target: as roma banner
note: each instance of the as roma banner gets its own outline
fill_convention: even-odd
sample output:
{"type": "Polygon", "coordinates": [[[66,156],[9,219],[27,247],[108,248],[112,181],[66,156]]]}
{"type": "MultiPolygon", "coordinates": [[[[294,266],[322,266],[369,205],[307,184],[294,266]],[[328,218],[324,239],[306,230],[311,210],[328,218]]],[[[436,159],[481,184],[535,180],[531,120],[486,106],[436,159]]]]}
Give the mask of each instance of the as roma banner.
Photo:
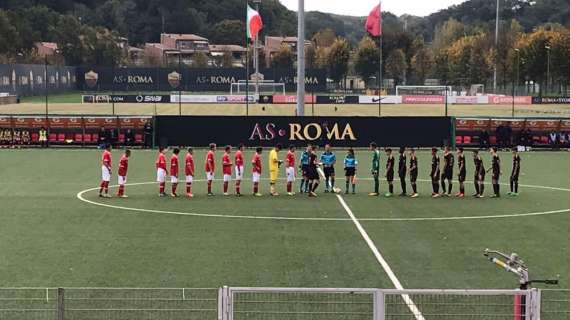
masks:
{"type": "Polygon", "coordinates": [[[372,140],[382,147],[390,146],[431,147],[449,144],[452,137],[452,118],[446,117],[390,117],[386,118],[370,117],[263,117],[199,116],[157,116],[155,120],[155,139],[161,146],[189,146],[204,147],[213,142],[219,145],[236,145],[243,143],[249,147],[261,146],[266,147],[274,146],[279,143],[286,147],[291,144],[303,147],[309,143],[321,145],[329,143],[336,147],[367,147],[372,140]]]}

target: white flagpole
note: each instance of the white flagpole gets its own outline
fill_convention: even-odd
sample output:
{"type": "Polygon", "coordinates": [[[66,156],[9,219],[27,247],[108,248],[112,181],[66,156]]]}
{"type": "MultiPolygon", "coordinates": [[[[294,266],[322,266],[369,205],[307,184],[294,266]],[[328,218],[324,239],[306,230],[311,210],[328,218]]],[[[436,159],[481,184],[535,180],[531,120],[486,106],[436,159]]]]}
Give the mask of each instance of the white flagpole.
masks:
{"type": "Polygon", "coordinates": [[[297,56],[297,108],[296,110],[297,116],[305,116],[305,25],[304,4],[304,0],[298,0],[298,29],[297,56]]]}

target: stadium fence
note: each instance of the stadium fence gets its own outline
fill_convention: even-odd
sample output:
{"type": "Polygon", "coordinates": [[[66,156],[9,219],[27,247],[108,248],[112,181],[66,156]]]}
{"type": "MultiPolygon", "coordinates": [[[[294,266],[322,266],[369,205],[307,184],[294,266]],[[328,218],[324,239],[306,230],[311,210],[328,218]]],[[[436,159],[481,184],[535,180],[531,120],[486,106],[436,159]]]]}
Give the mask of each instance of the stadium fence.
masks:
{"type": "Polygon", "coordinates": [[[422,320],[442,319],[447,320],[466,319],[545,320],[561,320],[570,318],[570,290],[439,290],[431,289],[409,290],[353,288],[270,288],[224,287],[220,288],[0,288],[0,319],[29,320],[77,320],[81,319],[128,320],[134,319],[161,320],[165,319],[236,320],[302,320],[306,319],[349,320],[422,320]]]}

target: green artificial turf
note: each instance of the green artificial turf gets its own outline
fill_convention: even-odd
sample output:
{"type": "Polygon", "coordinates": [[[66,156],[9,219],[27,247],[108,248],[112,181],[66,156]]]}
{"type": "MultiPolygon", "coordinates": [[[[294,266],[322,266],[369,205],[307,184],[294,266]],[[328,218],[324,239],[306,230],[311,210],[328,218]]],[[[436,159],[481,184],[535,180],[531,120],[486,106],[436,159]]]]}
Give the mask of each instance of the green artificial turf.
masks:
{"type": "MultiPolygon", "coordinates": [[[[98,206],[80,201],[76,196],[78,192],[98,186],[100,177],[100,152],[93,150],[0,150],[0,287],[176,287],[266,286],[321,287],[394,287],[335,195],[320,193],[318,198],[310,199],[304,195],[284,196],[285,182],[279,181],[280,197],[252,198],[250,180],[244,181],[242,198],[221,196],[221,181],[216,181],[214,187],[217,196],[208,199],[203,180],[194,184],[195,199],[157,198],[157,187],[154,183],[127,186],[128,199],[99,199],[96,191],[84,192],[84,199],[115,206],[171,212],[167,213],[130,211],[98,206]],[[264,217],[338,219],[334,220],[279,220],[192,216],[183,213],[264,217]]],[[[357,195],[341,195],[364,228],[404,286],[408,288],[515,288],[518,282],[514,275],[503,272],[484,259],[482,250],[489,248],[507,252],[516,251],[530,266],[531,274],[540,277],[561,276],[563,280],[570,272],[570,244],[568,239],[569,213],[496,219],[469,219],[445,221],[406,221],[366,220],[389,218],[464,217],[532,213],[570,208],[570,195],[568,191],[521,187],[519,198],[506,197],[508,186],[502,186],[503,199],[446,198],[430,199],[431,185],[424,181],[419,183],[420,199],[373,197],[367,195],[373,187],[368,175],[371,156],[368,151],[358,151],[359,166],[357,195]]],[[[523,154],[521,184],[566,188],[569,177],[566,153],[537,152],[523,154]]],[[[155,178],[154,161],[157,152],[133,150],[128,177],[129,183],[153,182],[155,178]]],[[[430,162],[429,154],[420,152],[420,179],[427,179],[430,162]]],[[[197,179],[203,179],[204,152],[200,150],[195,153],[197,179]]],[[[501,153],[504,171],[502,182],[507,183],[510,172],[510,153],[501,153]]],[[[337,186],[344,187],[342,167],[337,164],[337,186]]],[[[472,175],[472,161],[468,153],[468,180],[472,175]]],[[[113,158],[115,169],[121,152],[114,151],[113,158]]],[[[262,193],[268,193],[268,181],[262,181],[262,193]]],[[[467,183],[467,194],[473,193],[472,183],[467,183]]],[[[344,157],[344,150],[337,150],[339,161],[344,157]]],[[[252,155],[248,151],[245,156],[247,166],[252,155]]],[[[562,281],[561,287],[570,289],[570,283],[562,281]]],[[[382,180],[381,191],[386,192],[386,183],[382,180]]],[[[252,178],[248,165],[245,178],[252,178]]],[[[217,153],[218,168],[221,161],[221,152],[217,153]]],[[[491,156],[484,154],[487,167],[491,156]]],[[[396,181],[396,194],[401,189],[396,181]]],[[[185,193],[181,183],[179,193],[185,193]]]]}

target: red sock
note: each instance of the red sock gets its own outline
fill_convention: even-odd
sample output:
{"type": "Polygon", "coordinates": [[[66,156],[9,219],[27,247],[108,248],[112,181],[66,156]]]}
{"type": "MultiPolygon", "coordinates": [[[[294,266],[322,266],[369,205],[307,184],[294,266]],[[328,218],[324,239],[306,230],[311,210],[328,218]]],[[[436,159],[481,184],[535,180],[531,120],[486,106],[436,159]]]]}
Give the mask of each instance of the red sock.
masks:
{"type": "Polygon", "coordinates": [[[226,192],[227,194],[228,188],[229,183],[228,182],[224,182],[223,189],[225,194],[226,192]]]}
{"type": "Polygon", "coordinates": [[[186,185],[186,190],[187,194],[191,193],[191,185],[192,184],[188,183],[186,185]]]}
{"type": "Polygon", "coordinates": [[[207,183],[208,193],[212,193],[212,181],[208,181],[207,183]]]}
{"type": "Polygon", "coordinates": [[[291,192],[292,190],[292,184],[293,183],[289,182],[287,184],[287,192],[291,192]]]}
{"type": "Polygon", "coordinates": [[[120,185],[118,191],[118,195],[120,196],[124,195],[124,190],[125,186],[124,185],[120,185]]]}
{"type": "Polygon", "coordinates": [[[240,194],[240,181],[237,181],[236,184],[236,194],[240,194]]]}
{"type": "Polygon", "coordinates": [[[100,186],[99,194],[100,192],[100,195],[103,191],[105,186],[105,181],[101,181],[100,186]]]}
{"type": "Polygon", "coordinates": [[[254,193],[258,193],[258,183],[256,182],[255,181],[253,189],[254,193]]]}
{"type": "Polygon", "coordinates": [[[177,184],[172,184],[172,193],[175,194],[176,194],[177,186],[177,184]]]}
{"type": "Polygon", "coordinates": [[[159,191],[161,194],[165,192],[165,183],[160,183],[159,187],[159,191]]]}
{"type": "Polygon", "coordinates": [[[107,181],[105,182],[104,183],[104,191],[107,195],[108,194],[109,182],[107,181]]]}

